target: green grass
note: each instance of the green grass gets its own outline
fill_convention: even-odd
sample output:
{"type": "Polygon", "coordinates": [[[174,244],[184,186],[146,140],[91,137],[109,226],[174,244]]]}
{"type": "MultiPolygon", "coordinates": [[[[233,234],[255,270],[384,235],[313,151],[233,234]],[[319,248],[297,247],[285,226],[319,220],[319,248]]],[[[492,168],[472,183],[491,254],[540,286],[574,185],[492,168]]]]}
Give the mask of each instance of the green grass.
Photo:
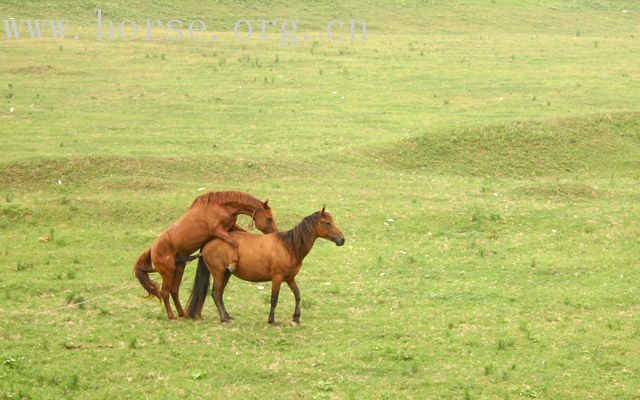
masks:
{"type": "MultiPolygon", "coordinates": [[[[0,23],[0,309],[0,394],[5,398],[293,398],[630,399],[640,397],[640,317],[637,264],[640,254],[640,169],[637,4],[630,1],[453,1],[287,5],[275,2],[210,4],[191,0],[102,4],[109,18],[205,18],[222,37],[218,43],[179,41],[97,43],[92,39],[94,2],[2,2],[0,18],[58,16],[75,20],[83,40],[6,40],[0,23]],[[348,239],[344,248],[319,240],[298,275],[303,301],[300,327],[287,326],[295,305],[291,293],[284,287],[276,315],[283,326],[267,327],[269,289],[233,279],[226,292],[226,305],[236,321],[220,325],[210,298],[201,321],[167,321],[159,303],[145,299],[131,272],[136,257],[202,193],[201,188],[245,190],[271,201],[280,227],[286,229],[325,204],[348,239]],[[266,43],[237,41],[222,28],[239,19],[276,18],[307,20],[313,40],[294,48],[281,48],[274,30],[266,43]],[[367,18],[368,42],[327,42],[321,28],[333,16],[367,18]]],[[[193,278],[194,264],[187,268],[181,297],[186,301],[193,278]]]]}

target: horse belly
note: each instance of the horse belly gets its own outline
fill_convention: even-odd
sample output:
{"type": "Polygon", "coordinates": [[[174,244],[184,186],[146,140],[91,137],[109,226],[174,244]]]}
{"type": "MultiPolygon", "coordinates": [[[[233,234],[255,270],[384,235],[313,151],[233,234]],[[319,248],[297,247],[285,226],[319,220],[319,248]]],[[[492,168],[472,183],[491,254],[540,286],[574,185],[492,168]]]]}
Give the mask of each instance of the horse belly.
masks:
{"type": "Polygon", "coordinates": [[[247,281],[260,282],[270,281],[272,278],[270,269],[267,260],[248,260],[241,257],[239,257],[237,268],[234,275],[239,278],[247,281]]]}
{"type": "Polygon", "coordinates": [[[235,274],[238,278],[249,281],[258,282],[270,281],[272,277],[272,258],[268,244],[262,236],[257,237],[245,235],[240,238],[239,256],[237,268],[235,274]]]}

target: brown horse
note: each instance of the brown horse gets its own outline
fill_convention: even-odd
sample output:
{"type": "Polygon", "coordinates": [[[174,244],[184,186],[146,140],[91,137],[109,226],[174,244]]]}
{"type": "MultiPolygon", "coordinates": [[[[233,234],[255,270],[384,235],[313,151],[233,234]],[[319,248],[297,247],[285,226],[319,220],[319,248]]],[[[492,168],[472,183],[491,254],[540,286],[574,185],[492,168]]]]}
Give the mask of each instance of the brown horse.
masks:
{"type": "Polygon", "coordinates": [[[230,246],[230,255],[227,265],[229,269],[234,270],[238,260],[238,242],[228,232],[234,229],[240,229],[236,224],[238,213],[251,216],[257,228],[264,233],[276,232],[277,228],[267,199],[263,202],[247,193],[234,191],[209,192],[197,197],[187,212],[157,238],[154,244],[140,256],[134,267],[135,275],[149,294],[157,297],[163,301],[169,319],[175,318],[169,302],[170,293],[179,316],[184,318],[185,314],[179,300],[179,288],[187,261],[187,257],[214,237],[219,239],[230,246]],[[147,274],[151,272],[159,272],[163,278],[161,291],[147,274]]]}
{"type": "MultiPolygon", "coordinates": [[[[298,325],[300,316],[300,293],[295,278],[301,267],[304,258],[310,251],[315,241],[319,237],[333,241],[337,246],[341,246],[346,242],[342,232],[337,228],[331,215],[325,212],[324,208],[320,211],[306,217],[295,227],[289,231],[264,235],[259,235],[246,232],[231,232],[230,234],[239,244],[239,260],[235,274],[240,279],[256,282],[272,281],[271,306],[268,323],[275,324],[275,311],[282,281],[286,282],[294,294],[296,303],[292,323],[298,325]]],[[[212,295],[222,322],[229,322],[232,318],[224,306],[223,293],[231,273],[226,267],[233,256],[231,247],[221,240],[212,240],[203,247],[197,270],[192,293],[187,308],[187,313],[190,318],[196,319],[201,318],[201,313],[207,294],[211,274],[214,279],[212,295]]]]}

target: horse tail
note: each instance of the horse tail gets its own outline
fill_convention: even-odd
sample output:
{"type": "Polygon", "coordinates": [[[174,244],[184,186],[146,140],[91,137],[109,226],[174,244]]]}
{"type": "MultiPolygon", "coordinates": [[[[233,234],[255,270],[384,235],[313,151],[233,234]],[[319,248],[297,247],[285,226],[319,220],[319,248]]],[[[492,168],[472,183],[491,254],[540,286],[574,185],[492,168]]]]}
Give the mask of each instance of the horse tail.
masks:
{"type": "Polygon", "coordinates": [[[159,299],[161,299],[158,287],[149,277],[148,273],[154,271],[153,267],[151,263],[151,249],[148,249],[142,253],[138,259],[134,267],[134,271],[135,275],[138,279],[144,289],[148,292],[149,296],[153,295],[159,299]]]}
{"type": "Polygon", "coordinates": [[[197,319],[201,318],[201,313],[209,290],[210,282],[210,273],[202,256],[200,256],[198,262],[195,279],[194,280],[192,292],[189,298],[186,311],[189,318],[193,319],[197,319]]]}

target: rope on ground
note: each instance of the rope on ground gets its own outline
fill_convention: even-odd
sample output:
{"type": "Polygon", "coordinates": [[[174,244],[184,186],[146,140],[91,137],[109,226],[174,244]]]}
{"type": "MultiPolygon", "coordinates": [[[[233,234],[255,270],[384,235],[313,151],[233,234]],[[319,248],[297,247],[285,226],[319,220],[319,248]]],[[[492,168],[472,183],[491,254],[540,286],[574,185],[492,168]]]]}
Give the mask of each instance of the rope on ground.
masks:
{"type": "Polygon", "coordinates": [[[111,295],[118,292],[136,287],[140,287],[140,283],[136,283],[129,286],[116,289],[111,291],[92,298],[75,303],[71,302],[62,306],[42,311],[35,313],[35,315],[45,314],[48,313],[83,304],[111,295]]]}

